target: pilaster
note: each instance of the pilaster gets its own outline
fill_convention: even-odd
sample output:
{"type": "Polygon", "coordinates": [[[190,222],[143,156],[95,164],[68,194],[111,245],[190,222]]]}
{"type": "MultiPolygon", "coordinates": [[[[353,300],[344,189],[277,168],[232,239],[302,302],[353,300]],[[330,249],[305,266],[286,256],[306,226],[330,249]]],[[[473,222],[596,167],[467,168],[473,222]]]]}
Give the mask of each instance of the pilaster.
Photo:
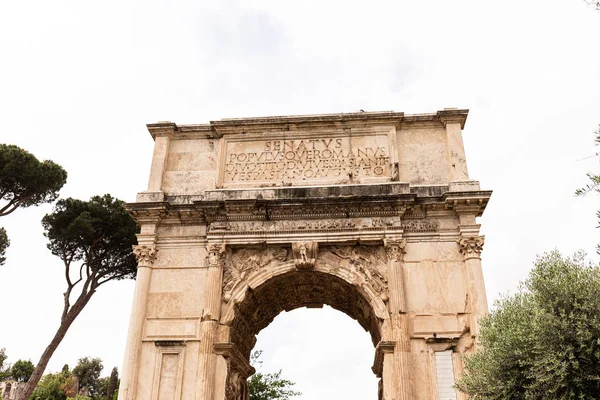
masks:
{"type": "Polygon", "coordinates": [[[404,282],[403,262],[405,253],[406,244],[406,240],[398,237],[385,239],[384,242],[388,260],[389,302],[389,307],[394,330],[394,336],[396,343],[392,356],[387,357],[394,361],[391,366],[387,363],[384,355],[384,372],[386,367],[394,369],[395,373],[394,382],[398,383],[395,389],[396,394],[392,397],[386,397],[386,388],[385,375],[384,378],[384,399],[390,399],[407,400],[411,398],[410,375],[410,363],[409,358],[411,349],[410,344],[407,309],[406,304],[406,290],[404,282]]]}
{"type": "Polygon", "coordinates": [[[154,243],[155,235],[138,235],[138,242],[144,242],[133,247],[133,252],[138,262],[136,281],[125,354],[126,355],[123,364],[119,394],[118,400],[132,400],[136,398],[137,380],[137,376],[139,369],[139,360],[141,351],[143,328],[147,310],[148,296],[152,275],[152,265],[156,257],[157,250],[154,243]]]}
{"type": "Polygon", "coordinates": [[[458,240],[459,249],[464,258],[467,279],[469,298],[469,304],[471,316],[470,328],[472,337],[476,337],[479,333],[479,322],[480,318],[488,313],[488,307],[483,278],[481,262],[481,254],[484,244],[485,236],[470,236],[468,237],[463,237],[458,240]]]}
{"type": "Polygon", "coordinates": [[[225,244],[208,244],[207,251],[206,265],[208,269],[202,316],[202,320],[200,326],[200,350],[198,371],[199,375],[199,387],[198,400],[213,400],[214,394],[216,376],[217,356],[214,350],[214,346],[217,340],[218,332],[218,321],[220,314],[223,268],[223,264],[225,253],[225,244]]]}

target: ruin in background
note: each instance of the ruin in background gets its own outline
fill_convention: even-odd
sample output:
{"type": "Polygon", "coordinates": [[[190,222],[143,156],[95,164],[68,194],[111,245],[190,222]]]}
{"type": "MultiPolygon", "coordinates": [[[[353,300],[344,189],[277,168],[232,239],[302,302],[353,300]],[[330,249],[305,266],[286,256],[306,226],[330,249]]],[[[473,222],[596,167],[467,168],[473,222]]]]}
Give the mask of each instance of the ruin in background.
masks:
{"type": "Polygon", "coordinates": [[[169,121],[147,125],[155,144],[148,188],[126,207],[142,228],[135,251],[139,264],[119,399],[248,400],[246,378],[254,372],[248,361],[257,336],[280,312],[302,307],[321,307],[326,304],[349,315],[370,333],[374,348],[373,372],[380,378],[379,388],[373,388],[373,399],[465,399],[451,386],[462,368],[460,355],[475,350],[479,318],[488,312],[480,256],[484,242],[476,218],[482,215],[491,194],[468,176],[462,134],[468,110],[446,109],[435,113],[406,115],[400,112],[366,112],[342,114],[226,119],[198,125],[177,125],[169,121]]]}

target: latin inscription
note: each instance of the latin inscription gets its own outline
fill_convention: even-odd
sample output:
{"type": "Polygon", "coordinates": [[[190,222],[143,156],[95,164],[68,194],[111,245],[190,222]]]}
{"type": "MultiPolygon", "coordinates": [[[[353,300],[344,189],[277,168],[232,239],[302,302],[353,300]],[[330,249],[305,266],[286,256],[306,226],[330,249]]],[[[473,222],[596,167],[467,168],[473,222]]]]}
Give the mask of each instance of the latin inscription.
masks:
{"type": "Polygon", "coordinates": [[[287,182],[311,180],[327,180],[340,181],[368,177],[389,177],[389,150],[387,146],[387,136],[367,136],[350,139],[349,137],[241,142],[232,142],[228,144],[224,168],[224,183],[235,182],[287,182]]]}

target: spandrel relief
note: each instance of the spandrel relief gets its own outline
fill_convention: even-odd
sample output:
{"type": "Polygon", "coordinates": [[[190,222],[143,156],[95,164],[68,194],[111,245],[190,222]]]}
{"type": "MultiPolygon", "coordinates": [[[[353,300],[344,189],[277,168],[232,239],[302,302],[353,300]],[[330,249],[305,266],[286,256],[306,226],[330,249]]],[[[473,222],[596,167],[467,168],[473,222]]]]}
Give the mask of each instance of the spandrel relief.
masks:
{"type": "Polygon", "coordinates": [[[325,246],[320,250],[319,261],[324,263],[333,270],[344,268],[353,274],[359,284],[368,285],[378,294],[387,298],[388,282],[386,275],[386,270],[387,260],[383,246],[325,246]]]}
{"type": "Polygon", "coordinates": [[[282,262],[287,261],[289,250],[282,247],[268,247],[264,248],[252,248],[234,249],[227,253],[224,267],[223,284],[224,301],[228,301],[233,288],[239,281],[245,281],[250,274],[261,269],[273,267],[282,262]]]}

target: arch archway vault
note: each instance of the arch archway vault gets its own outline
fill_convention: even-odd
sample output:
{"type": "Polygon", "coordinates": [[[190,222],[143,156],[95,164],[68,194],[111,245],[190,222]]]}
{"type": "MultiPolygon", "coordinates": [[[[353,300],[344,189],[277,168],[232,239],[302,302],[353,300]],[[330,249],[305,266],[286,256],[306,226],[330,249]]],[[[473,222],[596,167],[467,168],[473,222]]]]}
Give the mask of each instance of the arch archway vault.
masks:
{"type": "Polygon", "coordinates": [[[327,305],[346,313],[370,333],[374,347],[373,371],[380,379],[379,391],[374,388],[373,399],[437,399],[461,368],[460,353],[474,351],[478,329],[478,319],[487,312],[480,257],[483,244],[476,218],[482,214],[491,194],[468,177],[461,132],[468,112],[455,109],[411,116],[393,112],[259,118],[216,121],[206,125],[183,125],[164,123],[147,125],[156,143],[148,189],[126,207],[142,228],[135,251],[139,265],[119,400],[148,399],[247,400],[246,378],[254,372],[248,360],[258,334],[282,311],[327,305]]]}

